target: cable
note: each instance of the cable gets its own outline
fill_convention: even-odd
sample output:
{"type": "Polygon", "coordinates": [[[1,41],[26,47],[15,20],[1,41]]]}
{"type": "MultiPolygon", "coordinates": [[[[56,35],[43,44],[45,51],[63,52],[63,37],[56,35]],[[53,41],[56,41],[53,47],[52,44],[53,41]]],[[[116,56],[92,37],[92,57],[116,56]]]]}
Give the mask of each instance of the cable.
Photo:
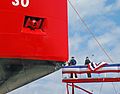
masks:
{"type": "Polygon", "coordinates": [[[116,83],[117,91],[118,89],[118,94],[120,94],[120,90],[119,89],[120,87],[118,83],[116,83]]]}
{"type": "Polygon", "coordinates": [[[113,87],[116,94],[117,94],[117,91],[113,83],[112,81],[112,83],[113,87]]]}
{"type": "Polygon", "coordinates": [[[103,85],[103,83],[101,83],[101,85],[100,89],[99,94],[101,94],[102,89],[103,85]]]}
{"type": "Polygon", "coordinates": [[[113,61],[109,55],[108,54],[106,50],[105,50],[97,39],[95,35],[93,33],[85,22],[82,18],[79,13],[75,8],[70,1],[71,0],[68,0],[69,3],[76,13],[82,22],[85,26],[87,30],[93,37],[101,49],[102,51],[103,49],[103,51],[112,63],[113,63],[113,61]]]}

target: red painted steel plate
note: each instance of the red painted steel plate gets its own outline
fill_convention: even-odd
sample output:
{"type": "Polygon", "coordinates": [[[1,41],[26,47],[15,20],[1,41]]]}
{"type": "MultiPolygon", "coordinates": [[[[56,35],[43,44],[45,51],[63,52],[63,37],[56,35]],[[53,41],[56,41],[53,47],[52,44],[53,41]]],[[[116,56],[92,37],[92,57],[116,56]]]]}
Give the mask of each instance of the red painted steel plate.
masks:
{"type": "Polygon", "coordinates": [[[84,79],[63,79],[62,82],[69,83],[87,83],[100,82],[120,82],[120,78],[88,78],[84,79]]]}
{"type": "Polygon", "coordinates": [[[45,60],[65,61],[68,59],[68,32],[67,13],[67,0],[0,0],[0,58],[21,58],[26,59],[45,60]],[[30,30],[29,29],[27,33],[23,26],[24,24],[25,15],[26,16],[36,17],[45,18],[46,20],[46,25],[44,33],[36,30],[35,32],[30,30]]]}

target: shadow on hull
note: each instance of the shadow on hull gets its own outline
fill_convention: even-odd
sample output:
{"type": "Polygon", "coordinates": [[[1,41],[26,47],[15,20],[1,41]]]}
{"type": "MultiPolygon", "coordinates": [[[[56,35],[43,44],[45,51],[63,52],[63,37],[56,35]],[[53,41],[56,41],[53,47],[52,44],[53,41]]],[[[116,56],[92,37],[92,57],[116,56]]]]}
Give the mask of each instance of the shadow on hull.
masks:
{"type": "Polygon", "coordinates": [[[49,74],[61,68],[63,62],[49,61],[31,60],[15,59],[0,59],[0,94],[4,94],[11,91],[24,85],[33,81],[49,74]]]}

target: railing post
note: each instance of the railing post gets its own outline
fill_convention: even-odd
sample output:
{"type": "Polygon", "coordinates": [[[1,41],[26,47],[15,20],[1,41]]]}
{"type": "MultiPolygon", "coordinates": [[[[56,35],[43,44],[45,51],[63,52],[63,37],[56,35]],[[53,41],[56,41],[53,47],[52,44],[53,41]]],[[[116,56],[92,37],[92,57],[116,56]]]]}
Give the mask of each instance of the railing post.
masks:
{"type": "Polygon", "coordinates": [[[72,83],[72,94],[74,94],[74,83],[72,83]]]}
{"type": "Polygon", "coordinates": [[[67,94],[69,94],[69,92],[68,83],[66,83],[67,94]]]}

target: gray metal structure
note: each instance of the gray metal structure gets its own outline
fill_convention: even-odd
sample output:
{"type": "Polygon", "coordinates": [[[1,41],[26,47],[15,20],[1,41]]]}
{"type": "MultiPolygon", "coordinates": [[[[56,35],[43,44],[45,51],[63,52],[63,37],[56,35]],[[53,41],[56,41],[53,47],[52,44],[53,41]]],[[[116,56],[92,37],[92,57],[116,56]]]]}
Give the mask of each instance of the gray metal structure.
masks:
{"type": "Polygon", "coordinates": [[[4,94],[13,90],[24,85],[33,81],[40,78],[45,76],[55,71],[56,71],[61,68],[63,62],[50,61],[31,60],[15,59],[0,59],[0,94],[4,94]]]}

